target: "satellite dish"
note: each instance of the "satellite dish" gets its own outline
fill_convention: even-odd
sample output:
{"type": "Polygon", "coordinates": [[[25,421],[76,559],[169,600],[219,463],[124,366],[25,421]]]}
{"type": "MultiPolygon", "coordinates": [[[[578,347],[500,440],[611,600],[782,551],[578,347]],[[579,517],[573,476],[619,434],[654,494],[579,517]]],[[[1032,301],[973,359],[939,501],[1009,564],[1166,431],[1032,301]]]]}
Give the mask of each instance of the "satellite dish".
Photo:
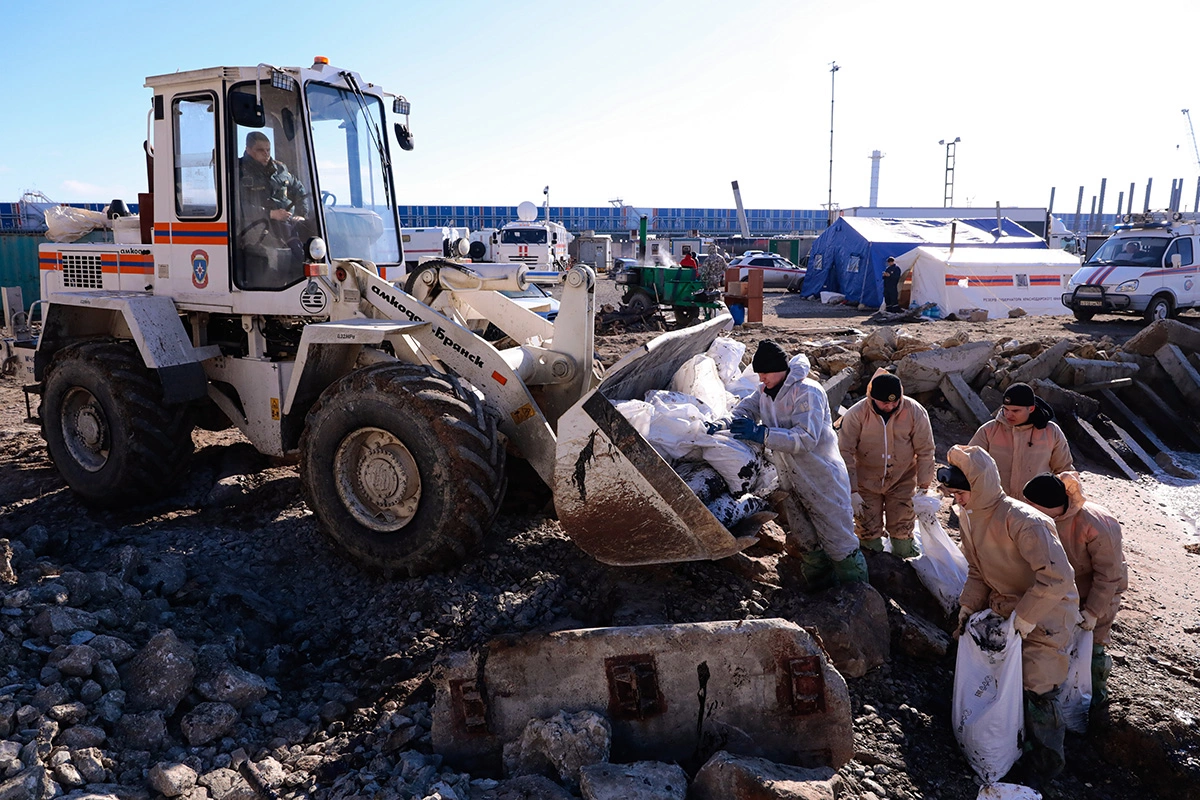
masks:
{"type": "Polygon", "coordinates": [[[536,220],[538,215],[538,209],[536,205],[528,200],[520,203],[517,209],[518,219],[523,222],[531,222],[536,220]]]}

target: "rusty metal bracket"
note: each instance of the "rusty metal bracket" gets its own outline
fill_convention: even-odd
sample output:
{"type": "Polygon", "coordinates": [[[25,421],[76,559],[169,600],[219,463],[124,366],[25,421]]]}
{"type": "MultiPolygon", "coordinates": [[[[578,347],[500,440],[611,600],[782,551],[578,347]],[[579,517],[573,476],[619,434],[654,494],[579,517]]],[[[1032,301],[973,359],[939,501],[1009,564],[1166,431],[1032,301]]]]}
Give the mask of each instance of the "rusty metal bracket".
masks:
{"type": "Polygon", "coordinates": [[[825,686],[821,659],[817,656],[787,658],[781,666],[782,684],[781,701],[793,716],[801,716],[825,711],[825,686]]]}
{"type": "Polygon", "coordinates": [[[479,683],[474,680],[455,680],[450,682],[450,688],[455,717],[460,721],[466,731],[470,733],[487,733],[487,707],[479,683]]]}
{"type": "Polygon", "coordinates": [[[666,709],[666,701],[659,687],[657,671],[653,657],[649,653],[605,658],[605,668],[609,693],[609,714],[612,719],[641,720],[664,713],[666,709]]]}

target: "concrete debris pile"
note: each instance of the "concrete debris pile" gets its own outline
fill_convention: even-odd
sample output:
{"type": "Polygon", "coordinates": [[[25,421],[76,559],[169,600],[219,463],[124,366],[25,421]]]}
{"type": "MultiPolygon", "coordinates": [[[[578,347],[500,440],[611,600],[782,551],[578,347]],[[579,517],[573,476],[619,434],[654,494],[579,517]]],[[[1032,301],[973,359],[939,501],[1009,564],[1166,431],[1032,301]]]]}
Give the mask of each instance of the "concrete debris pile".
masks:
{"type": "Polygon", "coordinates": [[[1200,430],[1195,421],[1200,415],[1200,331],[1171,319],[1152,323],[1120,347],[1108,336],[1096,341],[1086,337],[1021,342],[1010,337],[972,341],[964,329],[939,344],[928,344],[906,332],[905,327],[881,327],[868,334],[858,333],[827,340],[806,342],[801,346],[825,378],[824,385],[836,416],[865,393],[867,379],[880,367],[893,371],[904,383],[906,393],[929,407],[947,406],[966,424],[975,428],[991,419],[1002,404],[1003,391],[1014,382],[1028,383],[1054,410],[1056,419],[1080,453],[1133,480],[1141,474],[1193,477],[1172,457],[1172,449],[1200,450],[1200,430]]]}

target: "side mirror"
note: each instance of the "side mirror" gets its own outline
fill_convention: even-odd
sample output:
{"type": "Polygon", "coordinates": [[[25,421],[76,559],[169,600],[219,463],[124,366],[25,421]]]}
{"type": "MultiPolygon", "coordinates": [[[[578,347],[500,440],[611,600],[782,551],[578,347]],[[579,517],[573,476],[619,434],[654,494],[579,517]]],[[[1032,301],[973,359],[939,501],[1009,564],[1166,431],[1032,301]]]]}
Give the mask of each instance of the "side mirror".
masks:
{"type": "Polygon", "coordinates": [[[1170,257],[1170,264],[1171,268],[1179,269],[1182,265],[1182,257],[1180,253],[1173,253],[1170,257]]]}
{"type": "Polygon", "coordinates": [[[397,122],[395,125],[395,134],[401,149],[405,151],[412,151],[414,146],[413,137],[407,126],[402,123],[397,122]]]}
{"type": "Polygon", "coordinates": [[[263,106],[253,94],[241,92],[231,92],[229,96],[230,113],[234,121],[240,126],[254,128],[261,128],[265,126],[265,116],[263,106]]]}

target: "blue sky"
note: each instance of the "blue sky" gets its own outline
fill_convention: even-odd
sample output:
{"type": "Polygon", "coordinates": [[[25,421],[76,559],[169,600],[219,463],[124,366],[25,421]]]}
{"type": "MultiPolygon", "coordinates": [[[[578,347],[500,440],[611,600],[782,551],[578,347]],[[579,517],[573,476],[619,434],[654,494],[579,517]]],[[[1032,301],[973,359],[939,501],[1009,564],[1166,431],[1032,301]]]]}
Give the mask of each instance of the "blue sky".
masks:
{"type": "Polygon", "coordinates": [[[32,188],[57,201],[103,201],[144,191],[143,141],[151,93],[141,85],[147,75],[219,65],[308,65],[317,54],[411,100],[416,149],[395,158],[400,203],[508,205],[540,200],[547,184],[552,205],[597,206],[617,198],[638,207],[732,207],[730,180],[738,179],[748,208],[819,208],[829,196],[831,62],[835,62],[832,201],[843,207],[869,203],[871,151],[882,150],[879,205],[942,206],[946,152],[939,140],[959,136],[954,187],[955,204],[1044,206],[1056,186],[1055,211],[1072,213],[1082,184],[1085,214],[1107,176],[1106,212],[1134,182],[1139,208],[1149,176],[1154,182],[1151,206],[1165,207],[1172,178],[1184,179],[1184,205],[1192,209],[1199,170],[1182,108],[1200,109],[1191,35],[1200,21],[1200,3],[1168,0],[1148,5],[1100,2],[811,2],[807,0],[527,2],[256,3],[75,2],[7,3],[0,35],[10,74],[0,92],[0,201],[13,201],[32,188]]]}

